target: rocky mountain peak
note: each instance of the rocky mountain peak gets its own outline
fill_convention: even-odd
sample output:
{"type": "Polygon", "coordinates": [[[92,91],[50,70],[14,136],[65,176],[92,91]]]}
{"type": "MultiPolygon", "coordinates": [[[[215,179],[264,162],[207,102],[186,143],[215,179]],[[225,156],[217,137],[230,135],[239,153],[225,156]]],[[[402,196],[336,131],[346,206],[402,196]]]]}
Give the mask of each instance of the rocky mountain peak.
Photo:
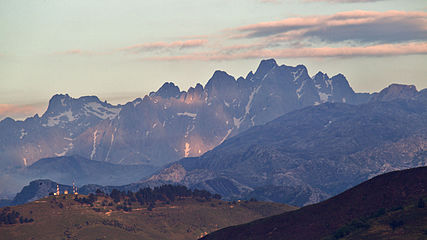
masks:
{"type": "Polygon", "coordinates": [[[252,71],[250,71],[247,75],[245,79],[248,80],[250,80],[254,75],[252,71]]]}
{"type": "Polygon", "coordinates": [[[45,112],[44,116],[49,115],[53,115],[61,113],[69,110],[78,109],[82,106],[86,104],[95,103],[107,106],[109,106],[109,104],[105,102],[101,102],[99,98],[96,96],[83,96],[79,98],[73,98],[71,97],[67,94],[56,94],[50,99],[47,111],[45,112]]]}
{"type": "Polygon", "coordinates": [[[255,76],[263,76],[267,73],[272,69],[278,66],[275,60],[273,59],[268,59],[266,60],[262,60],[259,65],[255,73],[255,76]]]}
{"type": "Polygon", "coordinates": [[[194,88],[192,87],[189,88],[185,96],[186,100],[186,102],[191,103],[192,101],[198,99],[199,101],[202,97],[203,89],[203,87],[199,82],[194,88]]]}
{"type": "Polygon", "coordinates": [[[296,68],[298,71],[308,72],[307,67],[305,65],[299,64],[301,65],[297,65],[296,68]]]}
{"type": "Polygon", "coordinates": [[[172,82],[163,83],[157,92],[153,92],[141,99],[137,99],[122,106],[114,106],[100,100],[93,95],[76,99],[64,94],[55,95],[51,100],[48,111],[39,119],[35,118],[30,121],[8,121],[8,127],[1,125],[3,131],[0,135],[0,142],[7,143],[6,151],[0,161],[7,162],[11,159],[19,166],[36,161],[40,158],[71,154],[78,154],[90,159],[124,164],[147,163],[155,165],[162,165],[185,156],[198,156],[211,149],[229,138],[254,126],[264,124],[286,113],[308,106],[329,102],[343,102],[353,104],[367,103],[371,95],[354,93],[343,74],[330,78],[321,71],[312,78],[308,74],[305,65],[294,66],[278,65],[274,59],[262,60],[255,74],[251,72],[244,78],[239,76],[238,80],[223,71],[216,71],[205,86],[198,84],[183,92],[172,82]],[[24,155],[28,145],[35,151],[24,155]],[[40,127],[41,131],[31,131],[40,127]],[[4,129],[11,129],[7,133],[4,129]],[[58,138],[52,139],[52,135],[58,138]]]}
{"type": "Polygon", "coordinates": [[[413,85],[395,84],[391,84],[391,85],[381,91],[376,95],[372,97],[371,101],[390,101],[396,99],[411,99],[415,97],[418,93],[418,92],[415,86],[413,85]]]}
{"type": "Polygon", "coordinates": [[[325,80],[329,79],[328,75],[327,74],[320,71],[318,73],[313,76],[314,83],[317,84],[321,84],[325,82],[325,80]]]}
{"type": "Polygon", "coordinates": [[[49,101],[49,103],[48,108],[45,114],[47,113],[51,113],[60,112],[67,108],[68,106],[68,105],[72,99],[68,94],[55,94],[49,101]]]}
{"type": "Polygon", "coordinates": [[[158,96],[164,98],[169,98],[173,97],[175,98],[179,97],[180,91],[179,87],[177,86],[172,82],[166,82],[159,88],[157,92],[154,92],[150,93],[150,96],[158,96]]]}
{"type": "Polygon", "coordinates": [[[228,74],[224,71],[216,70],[213,75],[208,82],[205,87],[205,88],[207,91],[211,91],[213,89],[224,89],[228,87],[232,86],[236,84],[236,81],[234,77],[228,74]]]}
{"type": "Polygon", "coordinates": [[[9,117],[7,117],[2,120],[0,122],[1,123],[5,125],[14,124],[15,122],[15,120],[9,117]]]}

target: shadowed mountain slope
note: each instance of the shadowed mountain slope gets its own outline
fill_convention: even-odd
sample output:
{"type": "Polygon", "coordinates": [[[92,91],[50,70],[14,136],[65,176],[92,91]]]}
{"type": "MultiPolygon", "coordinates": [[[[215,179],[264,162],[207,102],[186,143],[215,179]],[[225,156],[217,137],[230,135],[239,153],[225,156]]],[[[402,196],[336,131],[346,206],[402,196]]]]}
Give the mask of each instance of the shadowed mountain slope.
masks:
{"type": "Polygon", "coordinates": [[[360,105],[353,105],[338,103],[328,103],[317,106],[309,107],[286,114],[264,125],[255,127],[227,140],[222,144],[198,158],[185,158],[166,167],[158,173],[142,181],[147,183],[160,182],[173,182],[193,187],[203,188],[230,198],[247,198],[254,197],[258,199],[277,201],[301,206],[306,204],[318,202],[343,191],[376,175],[390,171],[426,165],[427,159],[427,103],[424,98],[413,100],[376,101],[360,105]]]}
{"type": "MultiPolygon", "coordinates": [[[[427,196],[427,167],[422,167],[406,170],[392,172],[378,176],[323,202],[316,204],[304,207],[298,210],[255,221],[247,224],[226,228],[210,234],[202,239],[204,240],[243,239],[247,240],[266,239],[292,239],[296,240],[301,239],[307,240],[314,239],[321,239],[336,232],[338,229],[355,220],[361,221],[359,225],[370,218],[377,218],[391,211],[393,211],[427,196]]],[[[419,219],[418,223],[423,224],[427,224],[427,219],[424,217],[419,219]]],[[[426,213],[425,208],[414,209],[422,215],[426,213]]],[[[417,236],[423,236],[421,228],[417,236]]],[[[397,235],[402,239],[409,239],[401,235],[397,235]]],[[[384,239],[377,235],[377,239],[384,239]]],[[[369,228],[366,224],[363,228],[369,228]]]]}
{"type": "Polygon", "coordinates": [[[59,94],[52,97],[46,111],[41,117],[37,115],[22,121],[16,121],[10,118],[0,121],[0,168],[11,167],[27,167],[42,158],[73,155],[79,155],[91,160],[103,161],[119,164],[145,164],[160,166],[184,157],[199,156],[231,137],[253,126],[263,124],[293,110],[326,102],[344,102],[354,104],[368,102],[370,95],[354,92],[343,75],[339,74],[330,78],[327,74],[320,72],[311,78],[305,66],[301,65],[295,66],[278,65],[274,59],[262,60],[255,73],[250,72],[246,77],[235,78],[222,71],[216,71],[205,85],[198,84],[183,92],[172,82],[165,83],[155,92],[122,105],[115,106],[101,101],[95,96],[73,98],[66,94],[59,94]]]}

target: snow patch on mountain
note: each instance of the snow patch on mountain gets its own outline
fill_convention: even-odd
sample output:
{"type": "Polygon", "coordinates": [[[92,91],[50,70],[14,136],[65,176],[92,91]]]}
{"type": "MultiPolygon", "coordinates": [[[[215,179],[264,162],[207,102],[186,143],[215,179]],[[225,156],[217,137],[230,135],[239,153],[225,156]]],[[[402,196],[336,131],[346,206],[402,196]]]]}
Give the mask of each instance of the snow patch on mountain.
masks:
{"type": "Polygon", "coordinates": [[[249,99],[247,105],[245,107],[245,115],[249,114],[251,108],[252,102],[254,98],[255,94],[257,94],[261,87],[261,86],[260,84],[257,88],[252,91],[249,97],[249,99]]]}
{"type": "Polygon", "coordinates": [[[223,143],[229,136],[231,133],[233,129],[234,128],[232,128],[228,130],[226,134],[220,142],[219,144],[223,143]]]}
{"type": "Polygon", "coordinates": [[[177,113],[178,116],[187,116],[192,118],[196,118],[197,116],[197,114],[195,113],[184,112],[182,113],[177,113]]]}
{"type": "Polygon", "coordinates": [[[185,144],[184,153],[184,157],[188,157],[191,149],[190,145],[187,141],[185,144]]]}
{"type": "Polygon", "coordinates": [[[328,101],[330,94],[322,93],[324,92],[319,92],[319,96],[322,103],[324,103],[328,101]]]}
{"type": "Polygon", "coordinates": [[[51,127],[59,125],[62,122],[71,122],[75,120],[76,120],[71,110],[69,110],[67,111],[59,114],[59,115],[51,117],[48,117],[47,122],[47,124],[43,124],[42,126],[47,127],[51,127]]]}
{"type": "Polygon", "coordinates": [[[301,98],[302,94],[301,92],[305,84],[305,82],[302,82],[302,83],[298,89],[297,88],[296,93],[298,97],[299,100],[301,98]]]}
{"type": "Polygon", "coordinates": [[[298,71],[292,72],[293,78],[294,76],[294,81],[296,81],[301,77],[305,70],[304,68],[299,68],[301,69],[296,70],[298,71]]]}
{"type": "Polygon", "coordinates": [[[93,142],[92,151],[90,157],[91,160],[93,160],[94,155],[95,157],[96,151],[96,146],[97,134],[98,130],[95,130],[93,134],[93,142]]]}
{"type": "Polygon", "coordinates": [[[101,104],[97,102],[91,102],[84,105],[85,114],[88,115],[86,116],[93,115],[101,119],[112,119],[116,117],[119,113],[121,109],[119,108],[111,108],[105,107],[101,104]]]}
{"type": "Polygon", "coordinates": [[[21,134],[19,138],[22,140],[26,135],[27,135],[29,134],[25,131],[26,130],[22,128],[20,131],[21,134]]]}
{"type": "Polygon", "coordinates": [[[73,143],[71,143],[73,142],[69,143],[67,147],[65,147],[63,152],[59,153],[55,153],[56,156],[59,157],[65,156],[69,150],[70,151],[73,147],[73,143]]]}
{"type": "Polygon", "coordinates": [[[237,118],[233,117],[233,121],[236,128],[237,126],[238,130],[240,127],[241,121],[242,123],[242,118],[237,118]]]}
{"type": "Polygon", "coordinates": [[[107,152],[107,154],[105,160],[105,161],[109,161],[108,160],[112,146],[114,142],[114,136],[115,138],[114,134],[116,133],[117,129],[118,128],[115,128],[113,133],[112,134],[109,148],[107,152]]]}

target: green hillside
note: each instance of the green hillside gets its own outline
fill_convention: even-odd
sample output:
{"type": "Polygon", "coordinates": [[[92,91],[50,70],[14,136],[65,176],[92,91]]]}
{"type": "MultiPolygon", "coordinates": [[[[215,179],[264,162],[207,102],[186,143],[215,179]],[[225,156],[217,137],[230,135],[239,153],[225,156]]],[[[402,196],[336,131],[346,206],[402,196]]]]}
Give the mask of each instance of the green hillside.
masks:
{"type": "Polygon", "coordinates": [[[155,240],[166,239],[195,239],[213,231],[229,226],[248,222],[256,219],[281,213],[297,208],[282,204],[251,201],[228,202],[213,198],[189,197],[182,197],[169,201],[155,201],[155,203],[141,203],[123,195],[118,200],[102,194],[96,196],[78,195],[77,200],[75,195],[51,196],[29,203],[8,208],[1,208],[0,212],[9,213],[18,212],[24,221],[20,222],[18,216],[13,224],[0,223],[0,239],[151,239],[155,240]]]}

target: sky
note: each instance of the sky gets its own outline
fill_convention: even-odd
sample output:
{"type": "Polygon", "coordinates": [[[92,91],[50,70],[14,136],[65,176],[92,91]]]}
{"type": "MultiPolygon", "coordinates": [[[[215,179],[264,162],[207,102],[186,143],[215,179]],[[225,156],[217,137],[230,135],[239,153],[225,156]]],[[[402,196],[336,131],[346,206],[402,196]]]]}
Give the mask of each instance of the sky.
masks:
{"type": "Polygon", "coordinates": [[[278,64],[292,65],[305,64],[311,76],[321,70],[331,76],[340,73],[344,74],[356,92],[377,92],[392,83],[413,84],[419,89],[427,88],[427,1],[421,0],[190,0],[0,0],[0,120],[8,116],[17,119],[44,113],[49,100],[54,94],[66,93],[75,98],[88,95],[94,95],[113,104],[123,104],[157,89],[166,81],[173,82],[183,90],[200,83],[204,85],[216,70],[223,70],[237,78],[255,70],[262,59],[275,58],[278,64]]]}

